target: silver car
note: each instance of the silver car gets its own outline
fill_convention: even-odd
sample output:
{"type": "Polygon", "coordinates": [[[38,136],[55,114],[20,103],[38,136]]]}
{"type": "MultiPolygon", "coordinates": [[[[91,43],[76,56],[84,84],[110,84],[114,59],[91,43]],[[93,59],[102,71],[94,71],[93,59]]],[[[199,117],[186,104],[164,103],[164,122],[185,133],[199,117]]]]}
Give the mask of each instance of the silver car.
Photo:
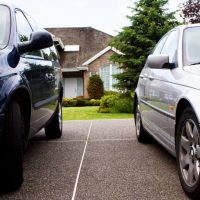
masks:
{"type": "Polygon", "coordinates": [[[135,93],[135,105],[134,109],[137,140],[142,143],[149,141],[151,135],[172,154],[176,157],[177,161],[178,172],[181,184],[185,192],[191,197],[195,199],[200,199],[200,114],[200,24],[196,24],[194,25],[184,25],[176,27],[163,36],[154,49],[151,55],[149,55],[145,65],[141,73],[135,93]]]}

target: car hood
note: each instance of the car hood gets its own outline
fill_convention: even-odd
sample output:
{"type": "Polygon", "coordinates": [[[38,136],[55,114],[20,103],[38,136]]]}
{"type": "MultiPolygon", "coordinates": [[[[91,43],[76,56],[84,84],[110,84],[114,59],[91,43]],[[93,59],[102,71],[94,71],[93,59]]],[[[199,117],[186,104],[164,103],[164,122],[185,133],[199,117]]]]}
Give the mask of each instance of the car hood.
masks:
{"type": "Polygon", "coordinates": [[[183,85],[188,85],[186,86],[190,87],[200,90],[200,64],[197,65],[185,66],[184,65],[183,70],[188,74],[186,75],[187,74],[183,75],[188,78],[184,79],[185,84],[183,85]]]}
{"type": "Polygon", "coordinates": [[[196,65],[186,66],[183,67],[184,71],[185,71],[194,75],[200,76],[200,64],[196,65]]]}

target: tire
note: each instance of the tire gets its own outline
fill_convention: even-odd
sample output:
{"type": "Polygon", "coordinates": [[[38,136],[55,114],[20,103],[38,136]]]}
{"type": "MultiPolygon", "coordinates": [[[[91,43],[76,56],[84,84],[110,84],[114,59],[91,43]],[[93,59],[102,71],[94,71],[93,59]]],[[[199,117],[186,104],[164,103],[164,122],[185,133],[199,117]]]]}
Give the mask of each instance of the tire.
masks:
{"type": "Polygon", "coordinates": [[[138,142],[143,143],[148,143],[152,141],[152,139],[150,135],[146,132],[142,124],[141,114],[140,114],[138,102],[136,100],[135,104],[136,102],[135,113],[135,124],[136,134],[138,142]]]}
{"type": "Polygon", "coordinates": [[[199,124],[195,114],[192,108],[188,106],[183,112],[178,124],[176,139],[176,147],[177,163],[179,178],[183,189],[186,193],[189,196],[193,199],[200,199],[200,133],[199,124]]]}
{"type": "Polygon", "coordinates": [[[49,124],[45,127],[45,133],[47,137],[47,138],[52,139],[60,138],[62,135],[62,106],[60,101],[59,100],[57,108],[52,119],[49,124]]]}
{"type": "Polygon", "coordinates": [[[0,163],[1,161],[0,168],[0,190],[3,191],[12,191],[18,189],[21,185],[23,181],[23,141],[22,137],[24,129],[24,119],[18,103],[14,101],[12,101],[9,105],[5,115],[5,129],[4,134],[0,139],[0,163]]]}

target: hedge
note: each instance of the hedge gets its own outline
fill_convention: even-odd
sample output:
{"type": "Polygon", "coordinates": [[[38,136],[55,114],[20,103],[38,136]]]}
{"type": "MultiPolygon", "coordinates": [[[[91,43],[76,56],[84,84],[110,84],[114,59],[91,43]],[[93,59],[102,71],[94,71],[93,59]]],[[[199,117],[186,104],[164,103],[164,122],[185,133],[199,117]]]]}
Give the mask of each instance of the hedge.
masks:
{"type": "Polygon", "coordinates": [[[100,100],[90,99],[86,99],[70,98],[63,98],[62,105],[64,107],[74,107],[78,106],[76,107],[89,106],[99,106],[100,104],[100,100]]]}

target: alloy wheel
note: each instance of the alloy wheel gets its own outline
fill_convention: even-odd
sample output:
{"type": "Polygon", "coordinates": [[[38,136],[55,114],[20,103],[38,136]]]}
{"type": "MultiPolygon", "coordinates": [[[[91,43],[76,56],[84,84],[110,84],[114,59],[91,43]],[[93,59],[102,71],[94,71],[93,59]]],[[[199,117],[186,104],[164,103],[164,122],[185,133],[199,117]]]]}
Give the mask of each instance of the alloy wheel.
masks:
{"type": "Polygon", "coordinates": [[[58,115],[59,127],[61,131],[62,129],[62,107],[60,102],[59,101],[58,108],[58,115]]]}
{"type": "Polygon", "coordinates": [[[181,134],[180,149],[179,153],[180,167],[183,178],[185,182],[189,187],[194,186],[197,182],[199,178],[200,172],[200,140],[199,133],[197,127],[195,123],[192,119],[187,119],[184,124],[181,134]]]}
{"type": "Polygon", "coordinates": [[[139,111],[137,109],[136,120],[136,132],[137,136],[139,136],[141,127],[141,119],[139,111]]]}

